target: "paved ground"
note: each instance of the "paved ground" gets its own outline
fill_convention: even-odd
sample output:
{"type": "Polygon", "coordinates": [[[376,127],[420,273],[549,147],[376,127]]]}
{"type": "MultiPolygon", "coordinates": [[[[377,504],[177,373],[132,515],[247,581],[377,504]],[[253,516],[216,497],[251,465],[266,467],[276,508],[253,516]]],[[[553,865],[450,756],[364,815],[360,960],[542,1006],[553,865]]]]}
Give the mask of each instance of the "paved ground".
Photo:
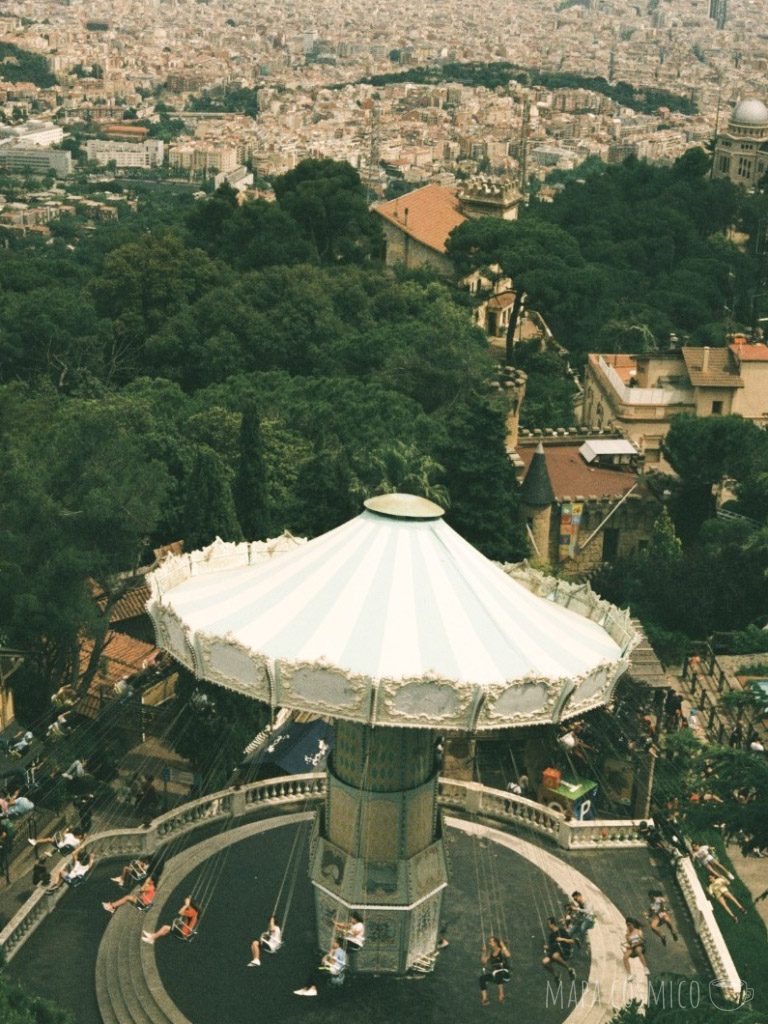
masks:
{"type": "MultiPolygon", "coordinates": [[[[250,940],[261,930],[275,903],[293,838],[292,825],[239,842],[205,862],[173,892],[159,894],[163,902],[161,920],[170,920],[188,891],[201,898],[205,908],[199,937],[189,946],[169,937],[155,946],[158,967],[168,993],[193,1024],[244,1024],[257,1015],[288,1022],[299,1019],[315,1024],[338,1021],[343,1012],[376,1024],[394,1021],[467,1022],[492,1014],[540,1024],[558,1024],[573,1011],[572,992],[560,991],[540,966],[544,921],[549,914],[558,912],[567,890],[596,880],[619,916],[644,910],[647,887],[659,884],[669,893],[684,941],[664,947],[651,935],[647,959],[652,972],[704,973],[692,932],[663,866],[655,866],[644,849],[565,855],[551,846],[526,856],[502,845],[449,828],[447,844],[451,879],[444,914],[450,946],[440,956],[434,973],[410,982],[351,975],[342,989],[325,991],[315,1000],[293,996],[315,962],[312,892],[306,876],[306,852],[302,852],[299,880],[286,923],[286,943],[278,955],[264,957],[262,968],[247,968],[250,940]],[[512,944],[514,977],[505,1005],[480,1009],[477,982],[482,931],[501,931],[512,944]],[[559,864],[553,872],[548,856],[557,856],[559,864]]],[[[30,939],[10,965],[10,973],[39,995],[47,995],[73,1010],[79,1024],[99,1024],[93,993],[93,962],[108,918],[99,903],[115,894],[110,865],[101,863],[84,887],[66,894],[49,920],[30,939]]],[[[581,983],[594,976],[588,952],[580,952],[573,961],[581,983]]],[[[612,937],[607,956],[619,963],[612,937]]],[[[531,834],[507,837],[530,845],[531,834]]]]}

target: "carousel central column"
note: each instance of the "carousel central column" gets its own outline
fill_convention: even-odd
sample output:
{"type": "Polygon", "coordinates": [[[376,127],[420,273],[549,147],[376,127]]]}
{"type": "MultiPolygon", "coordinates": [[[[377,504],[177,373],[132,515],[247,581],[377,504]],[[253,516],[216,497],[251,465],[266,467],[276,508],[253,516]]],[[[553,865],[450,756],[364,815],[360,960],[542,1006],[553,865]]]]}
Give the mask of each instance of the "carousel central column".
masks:
{"type": "Polygon", "coordinates": [[[434,951],[437,945],[443,892],[448,880],[437,810],[437,765],[435,755],[435,734],[429,730],[391,727],[375,729],[362,724],[337,721],[333,755],[328,770],[327,797],[312,858],[311,876],[315,891],[319,948],[328,948],[333,930],[333,918],[346,918],[352,910],[359,910],[366,926],[366,945],[356,956],[356,970],[378,973],[404,973],[417,959],[434,951]]]}

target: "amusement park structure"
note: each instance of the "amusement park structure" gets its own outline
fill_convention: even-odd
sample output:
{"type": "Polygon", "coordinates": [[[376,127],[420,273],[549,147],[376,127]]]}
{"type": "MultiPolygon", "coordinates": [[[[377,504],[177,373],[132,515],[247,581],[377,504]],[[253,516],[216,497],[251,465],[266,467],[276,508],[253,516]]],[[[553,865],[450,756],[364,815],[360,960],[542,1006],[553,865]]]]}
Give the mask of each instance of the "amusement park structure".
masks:
{"type": "Polygon", "coordinates": [[[402,493],[369,499],[362,514],[309,542],[285,535],[273,541],[233,544],[218,541],[202,551],[170,557],[150,575],[152,594],[149,606],[159,644],[198,677],[277,707],[311,712],[335,720],[335,744],[329,761],[325,803],[317,819],[309,858],[319,946],[327,949],[336,921],[356,910],[365,918],[367,941],[356,957],[356,970],[400,975],[437,947],[443,897],[448,879],[437,800],[438,737],[560,722],[609,702],[637,638],[627,613],[598,598],[588,587],[547,578],[526,566],[501,566],[488,560],[445,522],[442,508],[425,499],[402,493]]]}

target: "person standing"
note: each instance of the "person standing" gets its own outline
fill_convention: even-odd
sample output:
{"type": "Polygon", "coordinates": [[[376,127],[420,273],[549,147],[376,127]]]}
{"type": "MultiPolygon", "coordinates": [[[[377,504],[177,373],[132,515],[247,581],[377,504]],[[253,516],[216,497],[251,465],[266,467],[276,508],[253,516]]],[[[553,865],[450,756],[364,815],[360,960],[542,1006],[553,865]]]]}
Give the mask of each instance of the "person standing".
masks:
{"type": "Polygon", "coordinates": [[[573,921],[574,937],[580,946],[586,940],[586,933],[595,925],[595,915],[590,911],[582,894],[578,891],[574,891],[571,895],[570,909],[572,914],[573,921]]]}

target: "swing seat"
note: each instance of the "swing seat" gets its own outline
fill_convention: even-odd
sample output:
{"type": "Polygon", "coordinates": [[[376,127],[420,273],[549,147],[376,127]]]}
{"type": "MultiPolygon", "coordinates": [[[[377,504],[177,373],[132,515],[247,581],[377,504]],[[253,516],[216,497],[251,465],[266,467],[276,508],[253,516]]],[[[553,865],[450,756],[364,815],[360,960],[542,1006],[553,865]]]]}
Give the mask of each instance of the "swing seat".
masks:
{"type": "Polygon", "coordinates": [[[329,984],[336,987],[340,987],[344,985],[346,976],[346,968],[336,973],[329,973],[329,984]]]}
{"type": "Polygon", "coordinates": [[[261,934],[259,939],[260,947],[266,952],[273,954],[278,952],[282,947],[284,943],[282,939],[275,944],[270,938],[269,932],[266,931],[261,934]]]}
{"type": "Polygon", "coordinates": [[[184,918],[176,917],[173,922],[171,929],[172,933],[181,940],[187,942],[191,942],[198,933],[197,927],[190,929],[184,918]]]}
{"type": "Polygon", "coordinates": [[[130,862],[128,868],[128,872],[131,878],[137,883],[145,880],[147,876],[147,871],[141,868],[138,862],[135,860],[130,862]]]}
{"type": "Polygon", "coordinates": [[[151,902],[145,903],[139,900],[134,904],[137,910],[145,913],[151,909],[154,905],[154,898],[151,902]]]}
{"type": "Polygon", "coordinates": [[[436,950],[436,952],[423,956],[414,961],[410,968],[413,972],[421,974],[433,973],[439,954],[436,950]]]}

